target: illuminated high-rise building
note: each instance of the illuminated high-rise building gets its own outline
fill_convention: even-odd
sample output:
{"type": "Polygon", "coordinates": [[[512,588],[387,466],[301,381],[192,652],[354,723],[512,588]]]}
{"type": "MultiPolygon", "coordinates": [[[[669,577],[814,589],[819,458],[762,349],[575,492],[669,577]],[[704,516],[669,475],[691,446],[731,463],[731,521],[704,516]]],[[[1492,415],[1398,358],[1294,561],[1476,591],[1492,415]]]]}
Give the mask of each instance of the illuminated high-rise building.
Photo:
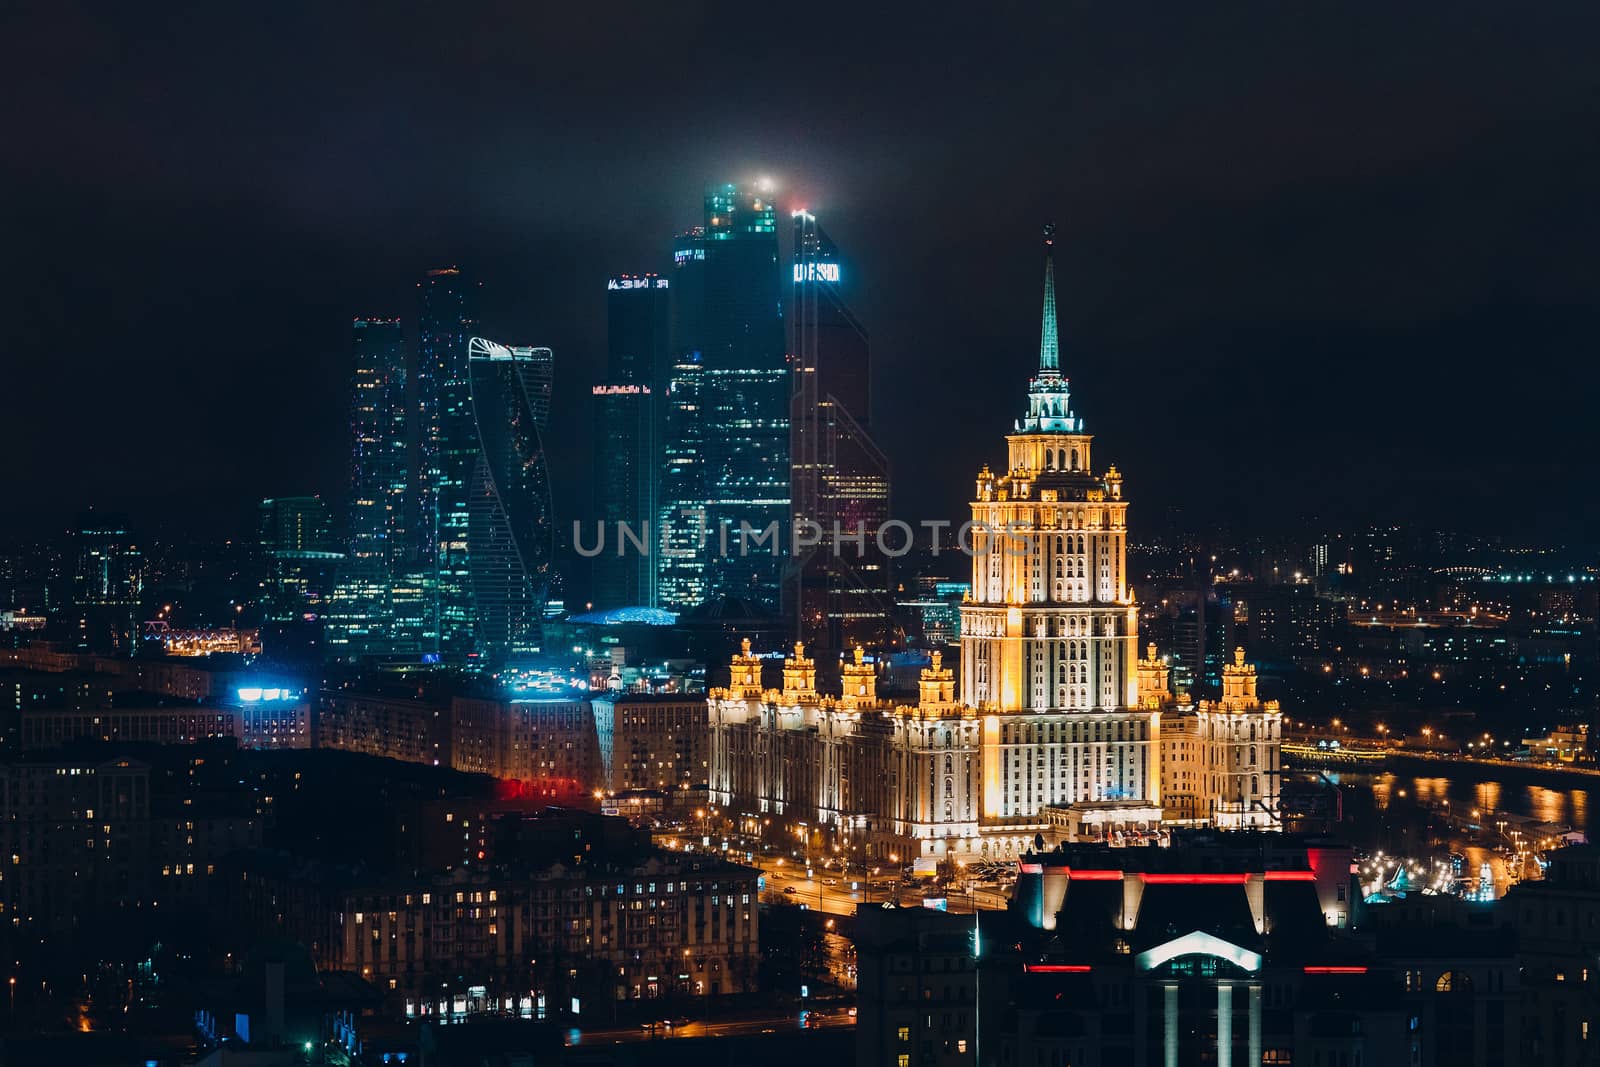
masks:
{"type": "Polygon", "coordinates": [[[692,608],[706,599],[706,561],[700,535],[705,513],[702,445],[705,431],[702,413],[703,368],[698,350],[677,351],[670,363],[662,397],[660,482],[657,490],[656,527],[652,530],[657,606],[680,610],[692,608]]]}
{"type": "Polygon", "coordinates": [[[259,544],[263,555],[265,572],[261,587],[263,616],[270,622],[292,622],[320,620],[327,606],[345,558],[335,538],[326,502],[314,495],[263,499],[258,508],[259,544]]]}
{"type": "Polygon", "coordinates": [[[414,544],[406,522],[415,520],[411,422],[408,400],[407,345],[399,318],[358,317],[352,327],[351,459],[345,568],[324,609],[324,641],[335,656],[411,654],[432,650],[432,641],[423,638],[427,628],[421,589],[435,584],[418,573],[414,544]]]}
{"type": "Polygon", "coordinates": [[[353,383],[351,406],[352,449],[349,512],[349,576],[365,581],[387,584],[403,559],[405,507],[408,491],[406,380],[406,348],[399,318],[357,318],[352,325],[353,383]]]}
{"type": "Polygon", "coordinates": [[[889,517],[890,463],[870,435],[869,335],[844,302],[845,270],[836,247],[811,213],[794,212],[794,252],[788,320],[793,371],[791,382],[791,520],[797,530],[813,527],[818,546],[790,561],[784,595],[802,639],[828,649],[882,644],[891,615],[889,562],[877,544],[880,527],[889,517]]]}
{"type": "Polygon", "coordinates": [[[111,655],[131,655],[137,642],[140,603],[143,590],[143,556],[124,519],[92,511],[80,519],[75,530],[75,562],[72,574],[72,645],[76,650],[111,655]]]}
{"type": "Polygon", "coordinates": [[[662,471],[663,394],[670,376],[669,312],[670,279],[653,274],[609,278],[607,285],[608,354],[606,378],[592,388],[598,455],[594,485],[596,515],[605,537],[600,553],[591,560],[592,600],[597,607],[656,606],[655,560],[650,548],[662,471]],[[636,543],[618,537],[621,523],[639,539],[636,543]]]}
{"type": "Polygon", "coordinates": [[[428,271],[419,284],[416,380],[417,446],[416,519],[410,525],[416,569],[431,588],[427,630],[439,651],[458,659],[471,650],[473,620],[468,564],[468,516],[467,485],[476,459],[477,439],[472,417],[467,344],[476,322],[476,287],[455,266],[428,271]]]}
{"type": "Polygon", "coordinates": [[[1126,514],[1122,477],[1114,465],[1097,472],[1085,423],[1071,410],[1069,383],[1060,366],[1054,274],[1050,250],[1054,228],[1047,228],[1043,320],[1038,369],[1029,383],[1027,411],[1007,437],[1008,457],[1004,474],[981,470],[970,514],[974,523],[971,596],[961,609],[962,701],[982,714],[984,745],[984,813],[989,820],[1026,822],[1046,806],[1109,801],[1159,803],[1159,712],[1138,709],[1136,672],[1138,620],[1126,568],[1126,514]]]}
{"type": "Polygon", "coordinates": [[[1254,671],[1239,652],[1224,673],[1222,701],[1180,708],[1170,696],[1168,664],[1136,657],[1138,615],[1126,574],[1126,504],[1120,472],[1094,466],[1091,435],[1070,406],[1069,383],[1060,366],[1054,278],[1047,231],[1043,319],[1038,368],[1029,382],[1027,411],[1007,436],[1008,458],[1003,476],[982,469],[971,508],[972,582],[960,607],[960,683],[936,650],[919,677],[916,703],[889,702],[876,696],[877,669],[858,647],[842,665],[838,696],[818,691],[816,664],[799,644],[783,665],[781,689],[774,689],[749,641],[728,665],[729,686],[709,690],[711,798],[729,819],[785,820],[796,832],[830,834],[834,846],[871,862],[1016,860],[1045,840],[1145,841],[1168,818],[1198,818],[1229,827],[1273,828],[1281,712],[1275,702],[1257,700],[1254,671]],[[1166,761],[1182,795],[1164,812],[1166,761]],[[1172,715],[1177,741],[1164,753],[1163,715],[1172,715]]]}
{"type": "MultiPolygon", "coordinates": [[[[765,191],[727,184],[713,187],[706,196],[704,226],[680,237],[674,245],[674,366],[699,364],[701,431],[698,447],[702,486],[697,499],[662,499],[662,507],[680,528],[695,522],[677,511],[702,507],[708,536],[694,558],[663,564],[682,573],[699,564],[705,598],[733,596],[776,610],[783,562],[778,552],[789,511],[789,377],[781,310],[781,290],[775,206],[765,191]]],[[[686,589],[691,583],[662,575],[663,588],[686,589]]],[[[681,456],[684,447],[668,439],[666,450],[681,456]]],[[[668,541],[683,531],[663,530],[668,541]]]]}
{"type": "Polygon", "coordinates": [[[411,488],[407,449],[406,348],[400,319],[357,317],[352,326],[351,456],[345,572],[333,592],[325,640],[340,652],[387,651],[392,583],[404,561],[406,508],[411,488]]]}
{"type": "Polygon", "coordinates": [[[468,483],[468,559],[474,648],[492,666],[539,651],[542,613],[552,578],[555,527],[548,467],[542,436],[548,422],[553,364],[550,348],[509,347],[473,336],[469,344],[470,413],[476,442],[468,483]]]}
{"type": "Polygon", "coordinates": [[[728,665],[729,686],[709,690],[711,798],[729,819],[785,820],[796,832],[829,834],[835,847],[873,862],[1016,860],[1039,846],[1064,841],[1140,842],[1172,818],[1203,820],[1227,828],[1275,829],[1281,709],[1257,697],[1255,672],[1239,649],[1222,672],[1222,699],[1194,704],[1173,700],[1167,661],[1136,656],[1138,615],[1126,574],[1126,502],[1117,468],[1096,469],[1085,422],[1071,410],[1069,384],[1060,364],[1054,276],[1047,228],[1043,319],[1038,368],[1029,382],[1027,411],[1009,433],[1005,474],[980,471],[965,548],[972,554],[972,582],[960,607],[961,681],[935,651],[919,677],[916,703],[890,702],[876,697],[877,669],[858,647],[842,665],[838,696],[818,691],[816,664],[799,645],[783,665],[781,690],[773,688],[748,640],[728,665]],[[1165,745],[1168,715],[1175,738],[1165,745]],[[1166,804],[1169,773],[1175,794],[1166,804]]]}

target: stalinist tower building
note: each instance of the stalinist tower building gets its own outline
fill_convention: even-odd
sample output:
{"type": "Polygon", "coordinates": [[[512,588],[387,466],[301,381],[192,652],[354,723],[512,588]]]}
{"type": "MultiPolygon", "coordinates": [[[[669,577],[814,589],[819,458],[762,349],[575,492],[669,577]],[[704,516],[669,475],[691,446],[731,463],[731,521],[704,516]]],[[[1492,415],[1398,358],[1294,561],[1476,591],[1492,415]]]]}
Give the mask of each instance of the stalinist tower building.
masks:
{"type": "Polygon", "coordinates": [[[1273,827],[1281,711],[1256,699],[1254,672],[1238,652],[1219,704],[1175,701],[1164,660],[1137,657],[1137,615],[1127,575],[1127,501],[1118,469],[1097,467],[1085,421],[1075,414],[1059,354],[1051,233],[1047,229],[1043,316],[1038,368],[1028,385],[1026,410],[1008,435],[1004,472],[980,471],[971,508],[972,591],[962,608],[960,681],[935,652],[921,677],[915,704],[878,698],[874,670],[860,649],[841,668],[843,687],[838,697],[817,692],[815,665],[799,645],[783,664],[782,688],[768,688],[749,645],[729,663],[730,685],[708,693],[711,804],[747,824],[792,823],[804,834],[830,833],[839,847],[880,862],[1011,860],[1035,848],[1038,841],[1093,840],[1137,845],[1162,829],[1164,782],[1174,783],[1169,820],[1233,827],[1273,827]],[[1172,735],[1163,746],[1163,714],[1172,735]]]}
{"type": "Polygon", "coordinates": [[[1159,712],[1137,706],[1137,618],[1126,570],[1127,504],[1117,467],[1097,468],[1086,423],[1072,411],[1069,383],[1060,362],[1051,243],[1054,227],[1047,227],[1043,317],[1038,369],[1028,385],[1026,412],[1008,436],[1005,471],[981,470],[972,507],[972,593],[961,609],[961,700],[980,716],[982,741],[982,811],[986,834],[1003,839],[1005,827],[1036,825],[1043,809],[1074,807],[1074,822],[1138,825],[1160,820],[1159,712]]]}

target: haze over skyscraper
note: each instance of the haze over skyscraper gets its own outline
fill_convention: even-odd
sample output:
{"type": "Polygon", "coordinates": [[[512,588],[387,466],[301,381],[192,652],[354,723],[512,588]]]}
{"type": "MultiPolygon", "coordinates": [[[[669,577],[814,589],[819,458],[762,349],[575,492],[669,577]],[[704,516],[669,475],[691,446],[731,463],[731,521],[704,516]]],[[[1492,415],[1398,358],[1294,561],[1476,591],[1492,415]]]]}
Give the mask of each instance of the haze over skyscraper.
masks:
{"type": "MultiPolygon", "coordinates": [[[[711,541],[703,558],[705,598],[735,596],[776,611],[782,564],[767,545],[739,552],[740,531],[746,526],[758,533],[787,522],[789,506],[789,388],[782,320],[776,209],[768,191],[729,183],[712,187],[706,195],[704,224],[674,242],[674,359],[701,364],[701,502],[711,541]],[[721,551],[722,531],[726,529],[729,551],[721,551]]],[[[667,449],[673,457],[685,454],[684,443],[668,441],[667,449]]],[[[672,508],[684,502],[664,499],[663,504],[672,508]]]]}

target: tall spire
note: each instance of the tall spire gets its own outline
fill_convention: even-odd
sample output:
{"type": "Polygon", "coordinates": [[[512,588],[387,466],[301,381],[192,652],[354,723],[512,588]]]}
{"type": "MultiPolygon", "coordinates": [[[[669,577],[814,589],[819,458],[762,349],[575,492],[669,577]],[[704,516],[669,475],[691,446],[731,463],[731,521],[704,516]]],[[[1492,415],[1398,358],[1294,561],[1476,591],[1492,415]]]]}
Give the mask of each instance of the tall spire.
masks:
{"type": "Polygon", "coordinates": [[[1056,228],[1053,223],[1046,223],[1043,230],[1045,249],[1045,275],[1041,340],[1039,369],[1042,375],[1055,375],[1059,373],[1058,331],[1053,263],[1053,240],[1056,228]]]}

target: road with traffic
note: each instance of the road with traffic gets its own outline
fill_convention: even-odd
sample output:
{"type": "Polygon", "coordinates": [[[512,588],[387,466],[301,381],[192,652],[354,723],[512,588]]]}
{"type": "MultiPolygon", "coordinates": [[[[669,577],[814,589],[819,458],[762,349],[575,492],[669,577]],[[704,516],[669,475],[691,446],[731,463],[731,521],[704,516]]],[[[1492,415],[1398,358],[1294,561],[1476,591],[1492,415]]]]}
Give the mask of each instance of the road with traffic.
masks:
{"type": "Polygon", "coordinates": [[[641,1025],[597,1029],[573,1028],[568,1032],[565,1043],[569,1046],[612,1044],[636,1041],[738,1036],[820,1029],[854,1027],[856,1020],[845,1008],[808,1011],[806,1027],[800,1025],[800,1008],[780,1014],[772,1013],[728,1019],[676,1020],[669,1025],[667,1020],[641,1025]]]}
{"type": "Polygon", "coordinates": [[[969,913],[975,908],[987,910],[1005,908],[1009,893],[1007,888],[990,884],[965,888],[937,888],[933,886],[908,886],[901,883],[852,881],[830,875],[807,875],[803,869],[791,866],[761,865],[769,891],[768,900],[783,900],[834,915],[852,915],[860,904],[893,902],[902,907],[922,906],[926,899],[945,899],[948,911],[969,913]]]}

